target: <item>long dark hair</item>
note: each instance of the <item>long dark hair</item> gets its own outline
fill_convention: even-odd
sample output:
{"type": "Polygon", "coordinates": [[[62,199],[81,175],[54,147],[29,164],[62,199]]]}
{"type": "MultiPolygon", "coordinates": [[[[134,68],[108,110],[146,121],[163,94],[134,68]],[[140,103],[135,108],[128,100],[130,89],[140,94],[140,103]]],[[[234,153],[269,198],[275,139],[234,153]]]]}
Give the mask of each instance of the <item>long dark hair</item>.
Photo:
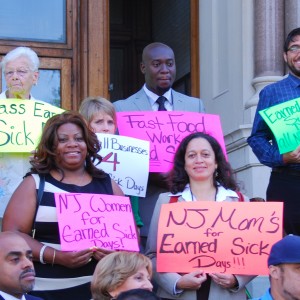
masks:
{"type": "Polygon", "coordinates": [[[46,123],[43,129],[42,135],[33,159],[30,162],[32,166],[31,173],[48,174],[52,170],[58,170],[64,177],[64,172],[56,162],[55,158],[56,156],[55,149],[58,142],[57,131],[60,126],[69,123],[77,125],[82,131],[84,141],[87,147],[87,154],[85,162],[85,169],[92,177],[103,178],[105,173],[97,168],[95,166],[93,162],[97,159],[100,164],[102,157],[97,153],[100,151],[101,147],[96,135],[88,127],[83,117],[78,113],[74,111],[66,111],[64,113],[51,117],[46,123]]]}
{"type": "Polygon", "coordinates": [[[216,188],[218,183],[227,189],[237,190],[237,185],[235,180],[233,176],[233,172],[231,167],[229,163],[227,162],[222,149],[220,145],[217,140],[213,137],[205,133],[201,132],[197,132],[189,135],[184,138],[181,142],[175,154],[173,168],[170,172],[168,178],[169,187],[171,192],[175,194],[184,190],[185,186],[189,183],[189,179],[188,175],[185,170],[185,156],[187,147],[190,142],[194,139],[198,138],[202,138],[206,140],[211,146],[213,150],[215,155],[215,159],[218,166],[214,178],[214,185],[216,188]]]}

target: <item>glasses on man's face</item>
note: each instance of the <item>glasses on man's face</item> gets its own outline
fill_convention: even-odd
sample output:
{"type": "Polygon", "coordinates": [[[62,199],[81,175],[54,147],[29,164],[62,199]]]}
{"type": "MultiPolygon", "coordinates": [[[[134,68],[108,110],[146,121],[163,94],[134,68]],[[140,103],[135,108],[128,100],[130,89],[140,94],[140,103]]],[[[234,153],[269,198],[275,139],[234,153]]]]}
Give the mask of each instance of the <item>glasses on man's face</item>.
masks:
{"type": "Polygon", "coordinates": [[[5,72],[5,76],[9,78],[14,77],[12,76],[16,73],[18,77],[25,77],[29,72],[29,70],[27,69],[18,69],[14,71],[13,70],[5,72]]]}
{"type": "Polygon", "coordinates": [[[291,46],[288,50],[290,52],[294,54],[296,54],[300,53],[300,46],[294,45],[295,46],[291,46]]]}

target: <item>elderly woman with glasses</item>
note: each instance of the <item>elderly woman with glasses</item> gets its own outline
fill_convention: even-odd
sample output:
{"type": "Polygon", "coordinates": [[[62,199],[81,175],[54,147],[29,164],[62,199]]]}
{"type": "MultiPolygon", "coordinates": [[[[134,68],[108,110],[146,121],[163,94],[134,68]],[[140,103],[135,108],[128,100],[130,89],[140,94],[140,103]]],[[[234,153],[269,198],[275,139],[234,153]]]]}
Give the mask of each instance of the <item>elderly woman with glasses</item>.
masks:
{"type": "MultiPolygon", "coordinates": [[[[36,53],[31,49],[27,47],[16,47],[5,55],[0,63],[0,67],[2,68],[3,75],[2,80],[5,78],[7,89],[3,90],[0,96],[0,101],[4,104],[6,100],[12,98],[15,99],[28,99],[35,100],[31,94],[32,87],[37,83],[39,75],[38,71],[39,65],[39,59],[36,53]]],[[[5,205],[10,198],[13,192],[21,181],[24,174],[30,168],[29,159],[29,153],[6,153],[2,152],[0,156],[0,181],[2,183],[0,190],[0,201],[5,205]]],[[[2,130],[5,130],[2,123],[2,130]]]]}
{"type": "Polygon", "coordinates": [[[32,86],[37,84],[38,79],[39,75],[38,71],[39,65],[39,59],[36,53],[31,49],[27,47],[18,47],[8,52],[4,57],[1,62],[1,66],[6,82],[7,86],[7,90],[3,91],[0,95],[0,99],[16,98],[21,99],[34,99],[31,95],[31,90],[32,86]]]}

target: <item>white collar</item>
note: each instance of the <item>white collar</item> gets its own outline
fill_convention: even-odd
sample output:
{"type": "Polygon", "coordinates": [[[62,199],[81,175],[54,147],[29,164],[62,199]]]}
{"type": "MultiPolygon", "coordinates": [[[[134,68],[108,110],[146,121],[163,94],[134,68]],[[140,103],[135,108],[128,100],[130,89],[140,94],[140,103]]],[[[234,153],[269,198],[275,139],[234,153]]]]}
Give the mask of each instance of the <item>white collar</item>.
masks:
{"type": "MultiPolygon", "coordinates": [[[[6,93],[9,91],[7,90],[3,92],[2,91],[1,96],[5,96],[5,98],[2,99],[10,99],[8,98],[7,97],[6,93]]],[[[30,99],[25,99],[28,100],[36,100],[31,94],[29,95],[30,99]]]]}
{"type": "MultiPolygon", "coordinates": [[[[151,106],[155,103],[159,96],[151,91],[146,87],[146,84],[144,84],[143,88],[147,96],[150,101],[151,106]]],[[[168,101],[172,106],[172,89],[170,88],[169,90],[162,95],[163,96],[168,100],[168,101]]]]}
{"type": "Polygon", "coordinates": [[[25,296],[23,294],[21,299],[20,299],[13,296],[2,291],[0,291],[0,295],[6,300],[26,300],[25,296]]]}
{"type": "MultiPolygon", "coordinates": [[[[238,194],[234,191],[229,189],[225,189],[224,187],[219,184],[218,185],[216,198],[216,202],[221,202],[225,200],[226,200],[227,197],[234,197],[238,198],[238,194]]],[[[170,192],[169,196],[182,196],[183,199],[187,202],[189,202],[194,201],[192,197],[191,189],[189,184],[187,184],[182,192],[180,192],[176,194],[171,194],[170,192]]]]}

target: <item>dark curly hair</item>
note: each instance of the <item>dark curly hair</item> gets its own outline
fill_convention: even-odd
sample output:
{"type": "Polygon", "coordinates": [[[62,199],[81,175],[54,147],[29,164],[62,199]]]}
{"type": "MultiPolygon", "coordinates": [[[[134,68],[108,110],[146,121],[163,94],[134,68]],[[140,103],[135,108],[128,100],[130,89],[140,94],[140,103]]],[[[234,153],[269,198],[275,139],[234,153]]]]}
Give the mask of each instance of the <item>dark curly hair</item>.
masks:
{"type": "Polygon", "coordinates": [[[218,166],[215,172],[214,181],[214,186],[217,187],[217,182],[223,186],[227,189],[238,190],[237,184],[234,178],[232,169],[229,163],[227,162],[222,149],[220,145],[216,139],[208,134],[201,132],[197,132],[189,135],[184,138],[181,142],[175,154],[173,168],[170,172],[168,178],[168,182],[171,193],[175,194],[184,190],[185,186],[189,183],[189,179],[188,175],[185,170],[185,156],[187,147],[190,142],[194,139],[198,138],[202,138],[208,141],[214,151],[216,162],[218,166]]]}
{"type": "Polygon", "coordinates": [[[97,159],[99,164],[103,158],[97,153],[100,151],[101,147],[96,135],[88,128],[85,120],[80,114],[74,111],[67,111],[65,112],[54,116],[49,119],[44,126],[41,138],[36,150],[36,152],[33,158],[30,162],[32,166],[30,173],[47,174],[52,170],[58,170],[64,178],[64,172],[56,162],[56,154],[55,150],[58,143],[57,131],[60,126],[69,123],[77,125],[82,131],[84,141],[87,147],[87,154],[85,163],[85,170],[93,177],[102,178],[106,175],[103,171],[96,168],[93,162],[97,159]]]}

